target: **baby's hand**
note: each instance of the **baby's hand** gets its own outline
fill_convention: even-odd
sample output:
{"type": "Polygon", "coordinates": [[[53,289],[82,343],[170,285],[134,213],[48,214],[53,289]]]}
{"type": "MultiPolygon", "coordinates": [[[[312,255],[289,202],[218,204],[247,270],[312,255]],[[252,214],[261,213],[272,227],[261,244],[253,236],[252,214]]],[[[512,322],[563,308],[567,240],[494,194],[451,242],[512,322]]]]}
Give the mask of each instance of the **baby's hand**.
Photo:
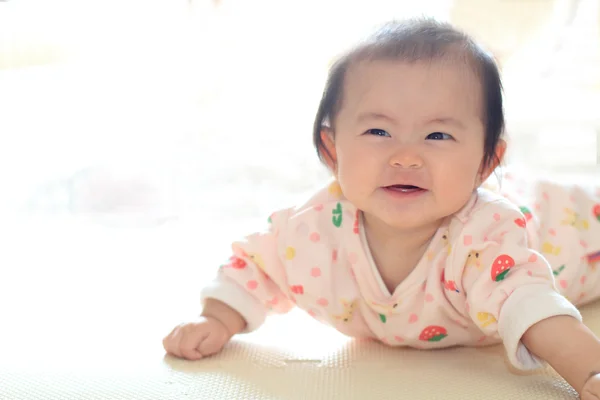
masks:
{"type": "Polygon", "coordinates": [[[592,376],[586,381],[582,390],[581,397],[580,395],[581,400],[600,400],[600,373],[592,376]]]}
{"type": "Polygon", "coordinates": [[[190,360],[198,360],[204,357],[218,353],[223,347],[232,337],[225,325],[216,318],[200,316],[194,321],[183,323],[174,328],[172,332],[163,339],[163,345],[166,352],[171,355],[190,360]]]}

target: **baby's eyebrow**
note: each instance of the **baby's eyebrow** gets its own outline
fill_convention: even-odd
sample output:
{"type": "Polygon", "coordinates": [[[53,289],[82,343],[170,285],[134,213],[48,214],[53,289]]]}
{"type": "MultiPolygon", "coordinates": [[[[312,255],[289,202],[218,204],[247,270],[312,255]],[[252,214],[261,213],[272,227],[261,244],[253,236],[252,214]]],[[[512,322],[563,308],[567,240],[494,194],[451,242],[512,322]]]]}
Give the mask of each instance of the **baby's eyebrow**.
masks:
{"type": "MultiPolygon", "coordinates": [[[[380,113],[376,112],[363,112],[358,115],[357,121],[361,122],[367,120],[384,120],[391,123],[395,124],[397,121],[393,118],[385,114],[380,113]]],[[[453,125],[461,129],[466,129],[465,124],[459,120],[455,118],[451,117],[440,117],[429,120],[425,124],[436,124],[453,125]]]]}
{"type": "Polygon", "coordinates": [[[428,120],[428,124],[433,124],[437,123],[438,124],[453,125],[459,128],[460,129],[464,129],[466,128],[464,124],[461,121],[451,117],[445,117],[441,118],[436,118],[429,121],[428,120]]]}
{"type": "Polygon", "coordinates": [[[396,120],[389,116],[381,113],[373,112],[363,112],[363,113],[358,114],[357,121],[361,122],[361,121],[377,119],[375,120],[384,120],[395,124],[396,120]]]}

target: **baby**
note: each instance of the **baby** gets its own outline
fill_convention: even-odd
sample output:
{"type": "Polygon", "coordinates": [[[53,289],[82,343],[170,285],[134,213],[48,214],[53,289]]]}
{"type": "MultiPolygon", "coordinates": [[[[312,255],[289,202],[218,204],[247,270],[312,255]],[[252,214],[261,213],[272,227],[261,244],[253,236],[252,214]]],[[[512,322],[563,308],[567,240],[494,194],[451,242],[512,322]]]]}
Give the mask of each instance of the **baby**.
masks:
{"type": "Polygon", "coordinates": [[[219,352],[234,334],[256,330],[270,313],[283,313],[298,305],[313,317],[350,336],[373,338],[391,346],[409,346],[427,350],[458,345],[477,346],[502,342],[514,367],[531,370],[548,362],[586,399],[600,398],[600,341],[583,324],[576,306],[600,298],[600,190],[540,181],[517,191],[509,178],[502,192],[482,188],[502,159],[506,148],[500,75],[493,58],[469,37],[446,24],[423,19],[389,23],[345,54],[332,66],[315,121],[313,139],[318,154],[335,178],[303,205],[272,213],[268,228],[233,244],[233,256],[219,270],[215,280],[202,290],[203,312],[197,319],[177,326],[162,342],[168,354],[194,360],[219,352]]]}

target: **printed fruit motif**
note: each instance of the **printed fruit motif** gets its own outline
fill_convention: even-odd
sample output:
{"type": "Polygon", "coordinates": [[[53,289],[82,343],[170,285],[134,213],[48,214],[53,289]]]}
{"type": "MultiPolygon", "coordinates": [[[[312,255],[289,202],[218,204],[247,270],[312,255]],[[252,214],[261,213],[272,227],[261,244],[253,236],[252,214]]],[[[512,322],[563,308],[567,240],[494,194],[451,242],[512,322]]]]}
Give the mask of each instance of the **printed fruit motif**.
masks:
{"type": "Polygon", "coordinates": [[[386,323],[387,319],[385,315],[383,314],[379,314],[380,320],[384,323],[386,323]]]}
{"type": "Polygon", "coordinates": [[[334,196],[336,197],[340,197],[342,195],[342,191],[341,187],[338,182],[333,182],[329,185],[328,190],[328,192],[334,196]]]}
{"type": "Polygon", "coordinates": [[[598,221],[600,222],[600,204],[596,204],[593,209],[593,214],[598,221]]]}
{"type": "Polygon", "coordinates": [[[524,228],[526,227],[526,220],[523,218],[517,218],[519,219],[515,219],[514,221],[519,227],[524,228]]]}
{"type": "Polygon", "coordinates": [[[335,226],[339,228],[341,226],[342,222],[342,207],[341,203],[338,202],[336,208],[332,210],[332,221],[335,226]]]}
{"type": "Polygon", "coordinates": [[[354,224],[353,228],[353,232],[354,234],[358,234],[359,232],[359,210],[356,211],[356,212],[354,224]]]}
{"type": "Polygon", "coordinates": [[[491,276],[492,280],[498,282],[503,280],[509,272],[511,268],[515,266],[515,262],[513,258],[507,255],[501,255],[494,260],[491,272],[491,276]]]}
{"type": "Polygon", "coordinates": [[[236,256],[232,256],[229,260],[230,260],[229,264],[227,265],[235,269],[242,269],[246,267],[247,263],[242,259],[236,256]]]}
{"type": "Polygon", "coordinates": [[[480,327],[484,328],[490,325],[491,324],[498,322],[497,321],[493,315],[489,313],[485,312],[478,312],[477,314],[477,318],[480,323],[481,323],[480,327]]]}
{"type": "Polygon", "coordinates": [[[433,325],[425,328],[421,333],[418,340],[432,342],[437,342],[443,339],[448,336],[446,329],[440,326],[433,326],[433,325]]]}
{"type": "Polygon", "coordinates": [[[558,269],[554,270],[553,269],[553,274],[554,276],[558,276],[565,268],[565,265],[561,265],[558,269]]]}
{"type": "Polygon", "coordinates": [[[564,211],[567,217],[561,221],[561,225],[570,225],[580,230],[589,230],[589,222],[581,218],[579,214],[573,210],[569,208],[565,208],[564,211]]]}
{"type": "Polygon", "coordinates": [[[445,289],[448,290],[454,291],[458,293],[460,293],[461,292],[457,289],[455,281],[445,281],[444,284],[445,289]]]}
{"type": "Polygon", "coordinates": [[[521,205],[520,210],[524,215],[527,222],[531,220],[533,216],[532,215],[531,211],[526,207],[521,205]]]}
{"type": "Polygon", "coordinates": [[[557,256],[561,253],[561,247],[557,246],[555,246],[549,242],[544,242],[541,249],[542,253],[549,254],[557,256]]]}
{"type": "Polygon", "coordinates": [[[452,281],[446,281],[445,278],[445,270],[442,270],[441,279],[441,280],[444,284],[444,288],[447,290],[456,291],[454,292],[460,293],[456,286],[456,282],[451,280],[452,281]]]}
{"type": "Polygon", "coordinates": [[[294,285],[290,287],[292,293],[296,294],[300,294],[300,295],[304,294],[303,286],[301,285],[294,285]]]}

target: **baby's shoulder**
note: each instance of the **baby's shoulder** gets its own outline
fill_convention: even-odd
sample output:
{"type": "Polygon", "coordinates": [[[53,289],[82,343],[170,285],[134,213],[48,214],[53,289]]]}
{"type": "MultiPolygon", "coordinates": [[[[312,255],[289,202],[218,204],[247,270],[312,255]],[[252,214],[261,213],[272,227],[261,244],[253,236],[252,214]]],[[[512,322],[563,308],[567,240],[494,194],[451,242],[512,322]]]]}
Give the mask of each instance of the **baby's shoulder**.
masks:
{"type": "Polygon", "coordinates": [[[524,228],[527,221],[519,207],[504,197],[494,192],[483,189],[478,189],[474,194],[468,205],[455,215],[450,224],[449,232],[457,238],[465,236],[469,238],[480,234],[484,236],[492,231],[501,230],[503,231],[524,228]]]}
{"type": "Polygon", "coordinates": [[[481,222],[480,218],[483,216],[493,216],[494,221],[498,222],[502,219],[508,217],[512,218],[516,215],[521,215],[521,208],[516,204],[500,194],[492,191],[481,188],[479,188],[474,195],[476,198],[474,203],[470,210],[466,213],[466,220],[472,223],[481,222]]]}
{"type": "Polygon", "coordinates": [[[329,180],[314,191],[307,200],[302,202],[294,208],[294,213],[301,213],[307,210],[317,209],[317,211],[326,205],[335,204],[339,202],[343,203],[347,201],[342,192],[340,184],[335,180],[329,180]]]}
{"type": "Polygon", "coordinates": [[[303,202],[296,206],[276,212],[272,216],[273,220],[285,221],[288,229],[297,230],[295,229],[308,230],[319,232],[333,230],[338,232],[342,228],[350,226],[354,227],[357,219],[357,210],[345,197],[338,182],[333,179],[322,186],[312,194],[308,200],[303,202]]]}

